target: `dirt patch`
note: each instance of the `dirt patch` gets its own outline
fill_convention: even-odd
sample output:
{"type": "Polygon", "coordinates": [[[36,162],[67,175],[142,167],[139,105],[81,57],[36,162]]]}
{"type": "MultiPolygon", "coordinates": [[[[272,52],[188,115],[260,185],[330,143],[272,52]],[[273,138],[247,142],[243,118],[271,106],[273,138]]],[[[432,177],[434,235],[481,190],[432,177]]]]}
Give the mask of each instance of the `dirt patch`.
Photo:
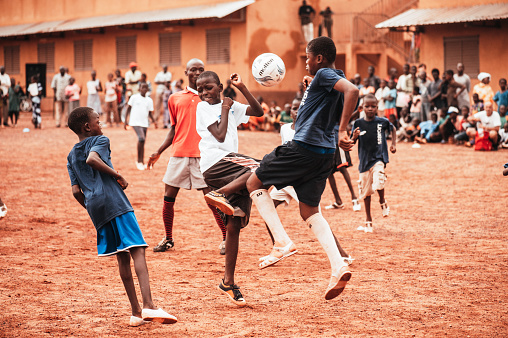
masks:
{"type": "MultiPolygon", "coordinates": [[[[390,217],[383,219],[375,197],[373,201],[374,234],[363,234],[354,229],[364,221],[364,212],[352,212],[350,196],[340,174],[336,174],[339,190],[347,206],[346,210],[322,211],[343,245],[356,260],[352,266],[353,276],[345,291],[337,300],[325,301],[323,295],[330,274],[328,260],[319,244],[300,218],[296,204],[278,208],[281,219],[300,252],[271,268],[258,270],[257,260],[270,251],[270,240],[259,214],[254,210],[250,225],[242,231],[236,278],[249,305],[241,310],[230,304],[216,289],[223,272],[224,258],[218,254],[220,232],[199,191],[181,191],[175,206],[175,250],[157,254],[149,248],[147,254],[153,296],[157,304],[178,317],[179,323],[168,326],[152,324],[136,328],[128,328],[129,304],[119,277],[115,259],[96,257],[95,231],[87,214],[72,197],[66,166],[66,156],[77,139],[69,129],[51,127],[52,121],[44,115],[46,129],[23,133],[22,128],[30,126],[24,114],[18,128],[0,129],[0,195],[9,208],[8,216],[0,221],[0,303],[3,310],[0,320],[0,336],[85,336],[241,337],[436,336],[506,336],[508,332],[508,286],[506,282],[508,267],[506,209],[508,179],[500,175],[508,152],[475,152],[466,148],[439,144],[413,149],[406,143],[400,144],[387,169],[388,179],[386,197],[392,211],[390,217]]],[[[165,153],[153,171],[140,172],[135,169],[135,135],[133,131],[111,128],[103,131],[111,140],[113,165],[124,174],[130,185],[126,192],[133,205],[146,240],[153,247],[163,236],[162,214],[163,177],[169,154],[165,153]]],[[[279,135],[272,133],[240,132],[240,151],[259,159],[280,143],[279,135]]],[[[145,151],[149,154],[164,140],[166,131],[149,129],[145,151]]],[[[355,167],[349,170],[353,180],[358,180],[356,148],[352,156],[355,167]]],[[[332,192],[327,187],[322,204],[331,202],[332,192]]]]}

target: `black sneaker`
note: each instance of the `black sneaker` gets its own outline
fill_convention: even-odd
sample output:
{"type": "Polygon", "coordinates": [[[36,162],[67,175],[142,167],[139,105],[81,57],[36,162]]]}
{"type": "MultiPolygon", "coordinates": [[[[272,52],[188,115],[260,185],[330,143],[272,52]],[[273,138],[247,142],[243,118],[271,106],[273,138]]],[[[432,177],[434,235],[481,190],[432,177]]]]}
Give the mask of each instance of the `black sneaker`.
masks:
{"type": "Polygon", "coordinates": [[[246,302],[243,297],[239,289],[240,289],[236,284],[230,285],[229,286],[225,285],[223,280],[222,279],[219,285],[219,289],[220,291],[228,296],[232,302],[241,307],[245,306],[246,302]]]}
{"type": "Polygon", "coordinates": [[[157,246],[153,248],[153,251],[156,252],[165,252],[165,251],[174,247],[174,241],[166,238],[164,238],[157,246]]]}

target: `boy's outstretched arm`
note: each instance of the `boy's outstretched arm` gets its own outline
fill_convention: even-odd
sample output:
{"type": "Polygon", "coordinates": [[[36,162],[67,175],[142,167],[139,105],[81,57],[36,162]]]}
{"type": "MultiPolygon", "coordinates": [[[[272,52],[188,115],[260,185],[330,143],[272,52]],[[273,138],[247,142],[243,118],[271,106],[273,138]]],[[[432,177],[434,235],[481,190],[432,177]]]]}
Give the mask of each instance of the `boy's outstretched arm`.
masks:
{"type": "Polygon", "coordinates": [[[334,85],[334,89],[343,93],[344,93],[344,105],[340,123],[338,136],[339,138],[339,145],[342,149],[346,151],[350,151],[353,147],[354,143],[349,137],[347,133],[347,126],[350,120],[352,114],[356,106],[358,100],[359,92],[358,88],[346,79],[341,79],[334,85]]]}
{"type": "Polygon", "coordinates": [[[125,130],[128,124],[130,114],[131,110],[132,107],[129,104],[128,107],[126,111],[126,112],[125,118],[124,125],[125,130]]]}
{"type": "Polygon", "coordinates": [[[168,133],[165,139],[157,151],[151,155],[150,155],[147,167],[148,170],[152,169],[154,165],[160,157],[161,154],[172,144],[175,134],[175,130],[173,125],[171,125],[170,124],[168,133]]]}
{"type": "Polygon", "coordinates": [[[244,96],[247,100],[249,105],[246,112],[246,115],[260,117],[264,115],[264,112],[260,104],[254,97],[250,92],[242,81],[240,76],[236,73],[233,73],[230,77],[231,82],[244,96]]]}
{"type": "Polygon", "coordinates": [[[84,195],[81,190],[79,184],[78,186],[77,184],[72,186],[72,193],[75,199],[85,208],[86,208],[84,201],[85,201],[84,195]]]}
{"type": "Polygon", "coordinates": [[[123,177],[123,176],[105,163],[104,162],[98,153],[91,151],[85,163],[96,170],[109,175],[116,179],[118,183],[123,189],[127,189],[128,183],[123,177]]]}
{"type": "Polygon", "coordinates": [[[396,152],[396,142],[397,138],[396,131],[395,127],[392,128],[391,137],[392,139],[390,149],[391,152],[394,153],[396,152]]]}
{"type": "Polygon", "coordinates": [[[208,126],[208,129],[213,136],[221,143],[224,142],[227,132],[228,122],[229,116],[229,112],[233,104],[233,100],[229,97],[225,97],[222,103],[221,110],[221,119],[208,126]]]}

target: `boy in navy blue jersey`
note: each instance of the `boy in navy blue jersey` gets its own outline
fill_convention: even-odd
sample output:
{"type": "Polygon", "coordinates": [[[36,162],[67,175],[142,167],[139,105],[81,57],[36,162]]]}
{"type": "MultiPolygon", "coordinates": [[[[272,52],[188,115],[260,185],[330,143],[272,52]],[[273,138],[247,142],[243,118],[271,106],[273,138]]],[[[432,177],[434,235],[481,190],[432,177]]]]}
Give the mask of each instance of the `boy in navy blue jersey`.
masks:
{"type": "Polygon", "coordinates": [[[314,78],[308,77],[304,79],[307,87],[301,102],[295,124],[295,135],[292,141],[278,147],[271,153],[264,157],[255,173],[250,176],[247,185],[251,197],[274,237],[275,243],[274,250],[269,254],[275,257],[283,257],[288,240],[269,194],[266,189],[272,185],[279,189],[288,186],[293,186],[299,199],[300,213],[315,235],[328,256],[331,265],[332,275],[325,294],[325,299],[329,300],[341,294],[351,277],[351,272],[341,256],[328,223],[319,211],[319,203],[332,169],[336,144],[334,137],[334,127],[340,120],[339,135],[339,146],[348,152],[354,143],[349,137],[346,128],[358,100],[358,89],[346,79],[343,72],[334,68],[336,49],[333,40],[327,37],[318,37],[307,44],[307,69],[314,78]],[[337,104],[341,105],[338,110],[337,104]]]}
{"type": "Polygon", "coordinates": [[[78,135],[79,141],[73,148],[67,158],[67,167],[71,182],[73,195],[76,199],[88,212],[97,232],[97,247],[99,256],[117,255],[120,275],[131,305],[132,313],[130,320],[130,326],[138,326],[144,324],[148,321],[155,321],[168,324],[175,323],[178,319],[162,310],[155,307],[152,300],[147,267],[145,259],[145,249],[147,245],[144,240],[131,205],[123,191],[128,185],[127,181],[112,167],[111,158],[110,143],[108,138],[102,135],[101,125],[99,119],[99,114],[89,107],[81,107],[73,110],[69,116],[68,123],[69,128],[78,135]],[[133,260],[141,291],[143,302],[143,310],[139,304],[137,298],[130,265],[131,256],[133,260]]]}
{"type": "Polygon", "coordinates": [[[386,118],[377,117],[377,100],[374,95],[369,94],[364,97],[364,105],[365,118],[358,119],[354,122],[352,130],[357,133],[359,132],[359,145],[358,147],[360,176],[359,181],[359,191],[360,199],[364,200],[366,215],[366,221],[365,226],[359,226],[356,230],[367,232],[372,232],[372,219],[370,210],[371,196],[376,190],[379,195],[379,201],[382,209],[383,217],[387,217],[390,211],[384,196],[384,188],[386,180],[385,169],[386,165],[389,161],[388,154],[388,148],[386,138],[386,131],[391,133],[392,139],[390,149],[392,153],[396,153],[396,131],[394,127],[386,118]]]}

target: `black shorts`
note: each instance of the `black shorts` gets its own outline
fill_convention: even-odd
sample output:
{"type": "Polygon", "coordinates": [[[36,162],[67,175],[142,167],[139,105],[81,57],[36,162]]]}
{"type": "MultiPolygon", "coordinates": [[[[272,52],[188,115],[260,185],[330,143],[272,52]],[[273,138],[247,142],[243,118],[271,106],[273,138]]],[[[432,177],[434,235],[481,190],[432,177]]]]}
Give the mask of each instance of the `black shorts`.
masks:
{"type": "Polygon", "coordinates": [[[326,186],[326,181],[333,169],[334,157],[334,153],[328,154],[318,154],[302,147],[294,142],[289,142],[284,145],[279,146],[269,154],[265,155],[259,167],[256,171],[257,176],[265,186],[269,186],[274,185],[277,189],[281,189],[287,186],[293,186],[300,201],[308,205],[315,207],[319,206],[322,194],[326,186]]]}
{"type": "MultiPolygon", "coordinates": [[[[234,153],[230,153],[212,166],[202,174],[207,185],[214,190],[219,189],[246,173],[255,171],[259,166],[259,160],[250,157],[245,155],[234,153]]],[[[244,212],[246,216],[242,218],[242,228],[246,226],[249,221],[252,203],[249,192],[245,189],[232,195],[226,196],[232,206],[240,208],[244,212]]]]}
{"type": "Polygon", "coordinates": [[[348,168],[353,166],[350,155],[350,151],[345,151],[339,147],[337,147],[335,152],[333,170],[332,168],[332,173],[338,172],[340,168],[345,167],[343,168],[348,168]]]}

